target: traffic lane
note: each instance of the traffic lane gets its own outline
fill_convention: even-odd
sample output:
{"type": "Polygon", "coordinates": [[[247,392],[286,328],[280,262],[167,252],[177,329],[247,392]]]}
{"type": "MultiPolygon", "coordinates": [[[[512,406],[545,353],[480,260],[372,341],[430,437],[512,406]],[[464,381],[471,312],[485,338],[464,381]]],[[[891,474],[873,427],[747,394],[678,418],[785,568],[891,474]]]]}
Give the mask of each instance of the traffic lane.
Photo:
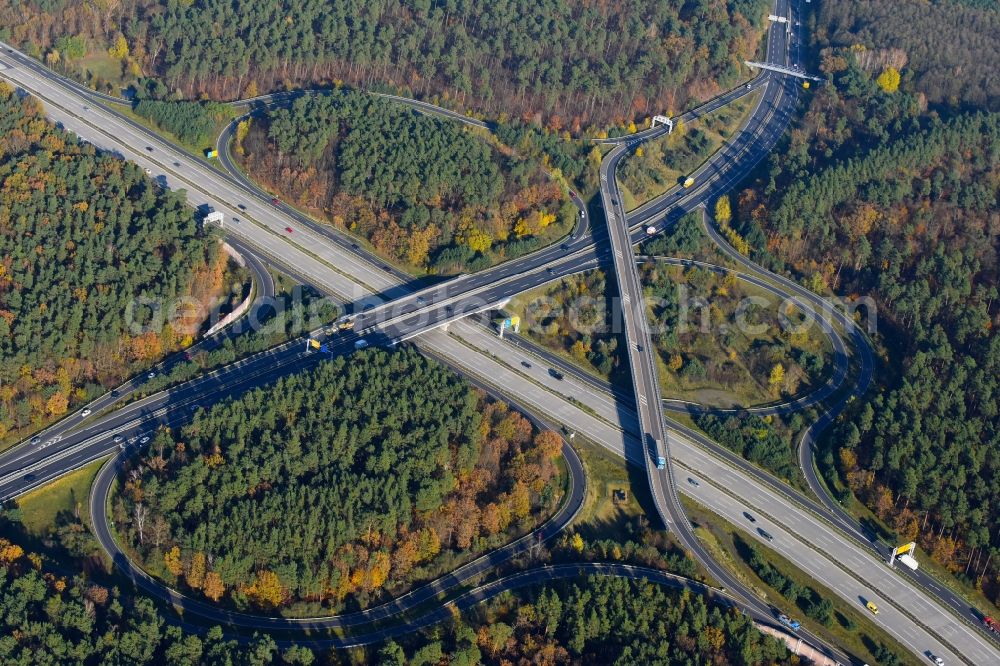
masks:
{"type": "MultiPolygon", "coordinates": [[[[691,175],[697,180],[704,179],[705,173],[714,168],[716,175],[735,174],[730,180],[741,179],[767,153],[783,132],[790,116],[784,107],[769,102],[768,94],[776,94],[781,84],[769,81],[765,86],[765,93],[758,102],[758,108],[763,105],[769,107],[765,119],[759,119],[759,112],[751,115],[740,132],[707,162],[691,175]]],[[[661,196],[639,207],[628,214],[629,225],[635,226],[660,215],[676,206],[685,206],[689,209],[696,207],[710,198],[708,193],[694,196],[683,188],[673,188],[661,196]]]]}
{"type": "MultiPolygon", "coordinates": [[[[693,493],[708,484],[718,484],[744,504],[743,508],[752,507],[759,512],[754,516],[760,521],[766,519],[768,524],[780,527],[805,544],[811,544],[833,563],[837,564],[836,571],[843,576],[843,585],[836,590],[842,594],[859,585],[867,585],[873,593],[877,591],[886,604],[904,608],[913,614],[936,635],[946,640],[960,636],[961,643],[950,648],[962,652],[975,663],[1000,663],[1000,650],[970,627],[965,626],[948,610],[933,601],[928,594],[902,578],[870,549],[844,539],[798,507],[790,506],[787,499],[755,482],[743,472],[729,467],[681,436],[673,440],[681,444],[674,453],[681,465],[698,471],[702,482],[700,487],[681,486],[693,493]],[[857,581],[854,576],[863,578],[864,583],[857,581]]],[[[737,525],[746,524],[733,513],[725,516],[737,525]]],[[[849,595],[844,597],[848,602],[858,601],[849,595]]],[[[771,546],[779,545],[777,536],[771,546]]],[[[801,559],[792,558],[793,562],[800,563],[801,559]]],[[[806,569],[812,575],[816,570],[806,569]]],[[[820,581],[832,579],[819,577],[820,581]]]]}
{"type": "MultiPolygon", "coordinates": [[[[363,313],[356,318],[355,330],[361,327],[377,327],[380,333],[388,338],[405,340],[428,329],[444,325],[468,315],[490,309],[507,299],[579,271],[597,267],[597,257],[587,251],[554,267],[550,266],[543,271],[540,266],[515,273],[489,289],[453,300],[451,296],[440,298],[426,297],[430,304],[422,306],[416,303],[405,303],[399,315],[395,305],[367,314],[363,313]],[[397,317],[386,323],[373,322],[373,315],[384,317],[397,317]]],[[[461,290],[464,294],[473,291],[472,287],[461,290]]]]}
{"type": "Polygon", "coordinates": [[[237,378],[219,387],[203,385],[199,390],[191,389],[169,395],[155,406],[127,416],[110,415],[99,430],[67,445],[58,451],[43,458],[44,466],[23,475],[19,472],[7,475],[0,485],[0,498],[16,497],[80,466],[119,450],[119,446],[114,440],[115,435],[122,435],[125,444],[134,446],[143,437],[152,437],[159,426],[183,423],[195,412],[191,405],[202,408],[240,394],[261,384],[266,384],[315,364],[321,358],[316,355],[299,353],[286,359],[281,363],[268,368],[263,372],[237,378]]]}
{"type": "MultiPolygon", "coordinates": [[[[741,528],[749,539],[776,551],[813,579],[819,582],[853,606],[860,612],[867,612],[864,603],[871,600],[878,606],[879,614],[870,618],[877,625],[918,656],[928,649],[953,663],[962,662],[953,650],[928,635],[912,620],[888,602],[886,598],[844,572],[834,564],[835,559],[816,556],[793,532],[757,512],[753,514],[757,521],[749,525],[744,513],[751,507],[735,498],[714,484],[699,477],[699,485],[682,484],[682,491],[700,503],[707,506],[732,524],[741,528]],[[761,536],[760,529],[770,535],[771,539],[761,536]]],[[[796,608],[783,609],[789,616],[799,612],[796,608]]]]}
{"type": "MultiPolygon", "coordinates": [[[[240,186],[214,170],[206,167],[175,147],[149,134],[146,129],[110,110],[99,106],[90,107],[84,112],[78,98],[64,88],[55,86],[48,79],[27,77],[24,70],[9,70],[2,74],[17,73],[17,77],[11,77],[15,84],[30,90],[43,98],[47,115],[66,124],[86,138],[88,133],[102,135],[103,148],[125,156],[141,165],[164,171],[156,177],[174,189],[188,189],[189,200],[196,206],[211,205],[230,219],[240,217],[233,202],[245,200],[247,194],[240,186]],[[81,113],[90,118],[100,118],[101,128],[88,125],[94,120],[85,120],[81,113]],[[128,148],[131,146],[153,146],[153,151],[128,148]]],[[[379,291],[390,285],[375,267],[364,266],[356,256],[330,248],[308,229],[296,231],[278,209],[260,208],[252,223],[242,219],[228,228],[266,255],[278,260],[281,265],[289,266],[330,287],[340,295],[350,298],[359,294],[356,285],[338,271],[350,271],[353,278],[369,280],[369,289],[379,291]],[[287,233],[286,227],[294,229],[287,233]]]]}
{"type": "Polygon", "coordinates": [[[39,463],[54,454],[79,444],[87,439],[117,428],[130,421],[163,408],[173,402],[208,392],[221,390],[233,382],[248,381],[277,366],[285,365],[302,353],[304,342],[294,341],[234,363],[180,385],[154,394],[106,415],[97,417],[84,428],[76,431],[60,439],[53,448],[45,447],[35,447],[19,451],[14,455],[6,454],[0,457],[1,475],[17,473],[27,466],[39,463]]]}

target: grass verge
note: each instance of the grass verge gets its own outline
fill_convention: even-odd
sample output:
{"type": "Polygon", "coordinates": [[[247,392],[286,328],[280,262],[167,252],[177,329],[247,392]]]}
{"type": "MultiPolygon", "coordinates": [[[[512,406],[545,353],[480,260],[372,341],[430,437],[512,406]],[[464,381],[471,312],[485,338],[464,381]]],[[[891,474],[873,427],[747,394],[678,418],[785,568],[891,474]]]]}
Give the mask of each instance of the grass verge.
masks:
{"type": "Polygon", "coordinates": [[[89,509],[87,500],[93,480],[107,458],[103,458],[89,464],[23,496],[17,501],[22,514],[21,521],[26,531],[33,536],[41,537],[54,532],[58,514],[63,511],[79,512],[81,521],[89,525],[89,509]]]}
{"type": "Polygon", "coordinates": [[[704,539],[706,534],[711,535],[717,548],[725,551],[726,556],[718,560],[736,575],[762,594],[764,599],[801,622],[805,628],[839,646],[868,663],[882,663],[874,654],[880,643],[896,655],[903,664],[921,664],[916,656],[873,622],[868,615],[804,573],[787,559],[752,539],[743,531],[699,503],[683,496],[682,501],[692,521],[698,524],[699,537],[704,539]],[[815,597],[830,601],[832,605],[829,622],[824,624],[805,614],[804,601],[808,595],[801,594],[798,606],[761,579],[749,565],[749,549],[746,545],[751,543],[770,565],[791,581],[800,590],[812,590],[815,597]]]}

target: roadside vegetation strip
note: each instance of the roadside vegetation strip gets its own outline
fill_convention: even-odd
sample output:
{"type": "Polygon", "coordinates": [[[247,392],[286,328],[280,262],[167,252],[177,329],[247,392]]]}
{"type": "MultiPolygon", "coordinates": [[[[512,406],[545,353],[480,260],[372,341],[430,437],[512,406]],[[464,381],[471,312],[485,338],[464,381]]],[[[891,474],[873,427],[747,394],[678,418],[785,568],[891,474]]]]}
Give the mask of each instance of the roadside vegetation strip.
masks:
{"type": "MultiPolygon", "coordinates": [[[[862,586],[878,595],[899,612],[950,649],[971,666],[977,665],[962,656],[963,652],[953,642],[930,627],[918,616],[881,589],[873,582],[866,580],[842,562],[826,556],[825,551],[810,541],[799,537],[795,528],[789,526],[786,522],[755,506],[755,511],[783,529],[790,536],[807,549],[816,554],[819,558],[824,559],[858,582],[862,586]]],[[[704,483],[712,486],[738,503],[745,504],[745,499],[738,496],[723,485],[704,475],[701,475],[704,483]]],[[[673,463],[693,474],[698,474],[697,471],[680,462],[673,463]]],[[[881,559],[876,555],[874,564],[881,565],[881,559]]]]}
{"type": "MultiPolygon", "coordinates": [[[[732,569],[753,580],[754,587],[774,608],[775,618],[780,611],[794,618],[800,612],[798,619],[818,627],[807,627],[815,633],[817,629],[832,633],[837,640],[842,640],[844,634],[854,635],[856,631],[842,621],[841,617],[851,623],[862,625],[862,629],[885,639],[890,647],[894,647],[899,657],[908,662],[914,662],[914,655],[884,628],[874,623],[866,610],[842,598],[821,581],[814,579],[785,557],[763,544],[753,541],[746,537],[747,531],[717,513],[689,496],[684,501],[698,518],[705,514],[703,522],[710,524],[703,533],[721,546],[723,540],[734,549],[723,548],[732,569]],[[736,544],[736,539],[761,553],[770,565],[788,579],[812,591],[821,599],[831,599],[832,609],[831,625],[824,625],[822,621],[811,616],[800,606],[793,611],[792,602],[781,591],[761,578],[761,574],[752,567],[736,544]],[[733,543],[729,544],[725,537],[732,537],[733,543]],[[831,632],[830,626],[841,630],[831,632]]],[[[852,645],[857,656],[865,654],[858,647],[871,652],[863,642],[859,645],[852,645]]]]}

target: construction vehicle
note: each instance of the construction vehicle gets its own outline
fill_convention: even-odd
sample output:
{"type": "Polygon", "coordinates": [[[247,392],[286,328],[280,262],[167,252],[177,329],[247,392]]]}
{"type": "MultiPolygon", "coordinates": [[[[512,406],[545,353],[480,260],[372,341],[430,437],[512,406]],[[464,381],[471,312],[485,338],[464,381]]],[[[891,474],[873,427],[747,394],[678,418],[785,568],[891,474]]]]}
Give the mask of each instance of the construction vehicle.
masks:
{"type": "Polygon", "coordinates": [[[801,625],[799,621],[795,620],[784,614],[780,614],[778,618],[780,623],[785,626],[794,631],[797,631],[801,625]]]}

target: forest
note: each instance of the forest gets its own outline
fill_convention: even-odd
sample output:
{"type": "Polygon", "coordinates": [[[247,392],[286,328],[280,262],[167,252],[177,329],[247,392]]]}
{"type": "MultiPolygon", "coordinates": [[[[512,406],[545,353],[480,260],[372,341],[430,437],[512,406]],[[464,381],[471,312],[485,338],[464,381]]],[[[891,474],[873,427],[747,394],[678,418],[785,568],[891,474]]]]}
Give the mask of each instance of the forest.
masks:
{"type": "Polygon", "coordinates": [[[857,55],[860,65],[871,72],[889,66],[901,71],[905,68],[914,85],[930,103],[952,106],[973,106],[996,109],[1000,106],[1000,81],[995,75],[994,66],[1000,57],[1000,12],[995,0],[827,0],[820,5],[817,35],[819,45],[825,47],[865,47],[857,55]]]}
{"type": "Polygon", "coordinates": [[[315,663],[343,663],[366,664],[432,666],[441,663],[496,666],[513,663],[592,664],[627,663],[688,663],[694,654],[707,663],[754,664],[793,664],[784,645],[760,633],[746,615],[707,603],[702,596],[618,578],[592,577],[571,582],[555,583],[494,599],[443,625],[393,641],[352,650],[349,655],[328,650],[318,653],[298,645],[279,648],[271,637],[256,636],[243,643],[226,637],[217,625],[200,636],[179,627],[165,617],[148,598],[124,593],[116,587],[80,574],[70,575],[37,552],[29,552],[16,542],[0,538],[0,661],[11,666],[31,666],[49,663],[73,663],[87,666],[126,664],[164,664],[170,666],[309,666],[315,663]]]}
{"type": "MultiPolygon", "coordinates": [[[[1000,337],[997,333],[1000,238],[1000,159],[1000,114],[965,108],[929,108],[933,82],[887,63],[869,72],[863,50],[849,48],[824,51],[821,68],[830,81],[816,92],[786,151],[772,156],[756,186],[744,190],[737,196],[735,227],[751,244],[754,257],[778,270],[790,272],[814,290],[874,299],[874,307],[858,311],[874,326],[888,362],[878,372],[883,385],[854,407],[830,435],[834,446],[825,465],[837,467],[852,490],[904,540],[915,539],[938,560],[1000,601],[995,555],[1000,545],[1000,513],[991,509],[1000,492],[1000,337]]],[[[973,78],[962,83],[974,89],[977,54],[957,52],[973,78]]]]}
{"type": "Polygon", "coordinates": [[[288,108],[277,108],[251,123],[236,150],[246,168],[255,178],[299,204],[318,213],[337,226],[361,235],[385,256],[419,269],[441,272],[475,270],[532,251],[564,234],[575,221],[576,213],[557,181],[546,176],[539,161],[502,153],[455,122],[424,115],[388,100],[362,92],[337,89],[328,94],[299,98],[288,108]]]}
{"type": "Polygon", "coordinates": [[[149,569],[173,584],[217,602],[224,598],[239,608],[275,609],[297,603],[301,612],[322,612],[366,605],[444,572],[468,554],[497,547],[556,507],[562,494],[558,464],[563,440],[554,432],[535,432],[529,420],[472,388],[456,374],[410,350],[391,353],[373,350],[330,361],[196,414],[193,422],[177,431],[160,431],[136,465],[126,472],[112,507],[115,524],[149,569]]]}
{"type": "MultiPolygon", "coordinates": [[[[83,59],[88,51],[110,52],[126,76],[155,75],[189,99],[231,100],[285,88],[340,81],[368,89],[390,88],[424,98],[437,97],[459,110],[474,109],[491,117],[524,117],[556,131],[621,124],[631,118],[678,110],[693,99],[704,100],[731,86],[744,74],[739,63],[756,53],[769,3],[765,0],[673,0],[658,2],[574,3],[563,0],[509,0],[499,3],[417,0],[360,1],[284,0],[263,3],[250,0],[126,0],[110,3],[80,3],[63,0],[1,0],[0,9],[1,38],[36,47],[35,54],[63,67],[89,71],[83,59]],[[66,39],[85,42],[67,49],[66,39]]],[[[94,83],[105,85],[109,78],[90,72],[94,83]]]]}
{"type": "Polygon", "coordinates": [[[95,150],[45,120],[39,103],[31,97],[18,98],[6,84],[0,83],[0,438],[22,435],[67,412],[180,346],[190,344],[192,330],[155,325],[154,312],[135,303],[159,303],[167,307],[184,296],[206,304],[223,288],[226,261],[214,236],[202,233],[182,195],[155,187],[138,166],[95,150]]]}
{"type": "Polygon", "coordinates": [[[500,598],[468,615],[472,616],[445,631],[400,644],[393,641],[379,649],[378,663],[396,666],[428,666],[441,663],[445,656],[450,664],[566,664],[570,665],[611,664],[773,664],[781,666],[798,663],[782,644],[758,631],[749,617],[731,609],[709,604],[702,596],[626,579],[592,576],[583,581],[548,584],[541,589],[524,593],[525,599],[500,598]]]}
{"type": "Polygon", "coordinates": [[[167,623],[149,598],[124,596],[117,587],[109,587],[52,566],[37,553],[27,551],[17,543],[0,538],[0,661],[7,666],[35,666],[39,664],[124,665],[197,665],[262,666],[277,664],[308,666],[314,662],[314,655],[308,649],[296,646],[280,650],[270,637],[256,637],[246,643],[225,639],[221,627],[214,627],[201,637],[167,623]]]}

